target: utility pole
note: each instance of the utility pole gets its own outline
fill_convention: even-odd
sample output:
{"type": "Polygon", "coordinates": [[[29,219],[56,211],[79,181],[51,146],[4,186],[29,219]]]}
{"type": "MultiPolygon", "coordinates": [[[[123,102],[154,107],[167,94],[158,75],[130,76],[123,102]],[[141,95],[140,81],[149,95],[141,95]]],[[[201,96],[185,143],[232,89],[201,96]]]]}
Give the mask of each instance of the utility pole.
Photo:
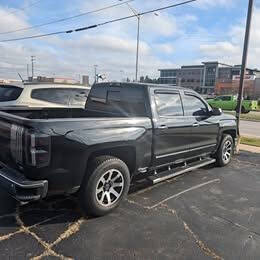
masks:
{"type": "Polygon", "coordinates": [[[94,83],[98,83],[97,69],[98,65],[94,65],[94,70],[95,78],[94,83]]]}
{"type": "Polygon", "coordinates": [[[32,72],[32,81],[34,77],[34,66],[35,56],[31,56],[31,60],[32,72]]]}
{"type": "Polygon", "coordinates": [[[254,0],[249,0],[248,9],[247,19],[245,37],[244,42],[244,46],[243,53],[241,70],[240,81],[238,97],[238,102],[236,111],[237,125],[237,131],[239,139],[238,141],[238,145],[237,152],[239,151],[240,137],[240,119],[242,104],[244,89],[244,79],[246,72],[247,61],[248,53],[248,49],[250,36],[251,24],[253,9],[254,0]]]}

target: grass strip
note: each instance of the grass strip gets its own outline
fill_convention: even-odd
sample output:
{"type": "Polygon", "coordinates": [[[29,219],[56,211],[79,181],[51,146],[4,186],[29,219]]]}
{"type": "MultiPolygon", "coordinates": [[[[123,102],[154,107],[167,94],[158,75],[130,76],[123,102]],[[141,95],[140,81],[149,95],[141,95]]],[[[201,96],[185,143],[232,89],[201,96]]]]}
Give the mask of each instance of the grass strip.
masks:
{"type": "Polygon", "coordinates": [[[241,144],[243,144],[253,146],[260,147],[260,138],[247,137],[243,136],[241,138],[241,144]]]}

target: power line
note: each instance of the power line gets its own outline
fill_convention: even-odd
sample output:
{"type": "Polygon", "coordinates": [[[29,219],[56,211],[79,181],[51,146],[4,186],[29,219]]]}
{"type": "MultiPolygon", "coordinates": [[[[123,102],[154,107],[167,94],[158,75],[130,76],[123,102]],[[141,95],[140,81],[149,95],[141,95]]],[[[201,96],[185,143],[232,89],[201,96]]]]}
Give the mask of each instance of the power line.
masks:
{"type": "Polygon", "coordinates": [[[90,11],[72,16],[60,19],[55,20],[48,22],[40,24],[22,28],[10,31],[2,32],[0,32],[0,35],[13,33],[16,32],[24,31],[33,29],[56,23],[62,22],[73,19],[77,18],[90,14],[102,11],[116,7],[133,1],[135,0],[129,0],[127,1],[115,4],[98,9],[90,11]]]}
{"type": "MultiPolygon", "coordinates": [[[[39,38],[54,35],[63,34],[67,34],[80,31],[92,29],[97,27],[116,22],[126,20],[131,18],[136,17],[135,13],[134,15],[131,15],[124,17],[111,20],[101,23],[75,29],[50,33],[44,34],[36,35],[25,37],[9,39],[5,40],[1,40],[0,42],[7,42],[23,40],[30,39],[39,38]]],[[[138,14],[140,16],[144,15],[158,11],[160,11],[171,8],[187,4],[193,2],[198,1],[196,0],[190,0],[176,4],[171,5],[155,9],[148,11],[143,12],[138,14]]]]}

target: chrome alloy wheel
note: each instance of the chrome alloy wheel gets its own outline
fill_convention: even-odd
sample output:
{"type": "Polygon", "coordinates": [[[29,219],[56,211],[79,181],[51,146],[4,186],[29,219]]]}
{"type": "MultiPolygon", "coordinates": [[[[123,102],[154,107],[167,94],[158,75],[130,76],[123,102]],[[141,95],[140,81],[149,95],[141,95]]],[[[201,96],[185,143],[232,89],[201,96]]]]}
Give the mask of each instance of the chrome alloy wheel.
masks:
{"type": "Polygon", "coordinates": [[[99,204],[106,207],[112,206],[120,197],[123,191],[124,187],[124,180],[123,176],[121,172],[115,169],[111,169],[103,174],[100,178],[97,183],[96,190],[96,198],[99,204]]]}
{"type": "Polygon", "coordinates": [[[227,163],[230,161],[232,153],[232,142],[229,140],[227,140],[224,145],[223,148],[222,154],[223,160],[226,164],[227,163]]]}

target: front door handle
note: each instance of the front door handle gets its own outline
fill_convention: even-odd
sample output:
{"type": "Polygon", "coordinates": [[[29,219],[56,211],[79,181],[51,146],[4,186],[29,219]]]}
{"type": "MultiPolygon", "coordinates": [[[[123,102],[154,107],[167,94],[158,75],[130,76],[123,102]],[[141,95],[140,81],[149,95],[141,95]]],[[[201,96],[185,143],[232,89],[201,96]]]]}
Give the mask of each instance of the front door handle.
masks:
{"type": "Polygon", "coordinates": [[[157,128],[162,129],[168,129],[168,126],[166,125],[161,125],[157,128]]]}
{"type": "Polygon", "coordinates": [[[198,123],[194,123],[193,126],[194,127],[199,127],[199,124],[198,123]]]}

